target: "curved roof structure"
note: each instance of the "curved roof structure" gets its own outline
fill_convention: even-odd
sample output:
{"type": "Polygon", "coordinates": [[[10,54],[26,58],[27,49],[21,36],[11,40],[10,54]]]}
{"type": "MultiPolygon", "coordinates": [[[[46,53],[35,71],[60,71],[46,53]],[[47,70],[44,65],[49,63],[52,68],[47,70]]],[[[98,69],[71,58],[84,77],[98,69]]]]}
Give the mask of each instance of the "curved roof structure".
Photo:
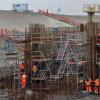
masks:
{"type": "Polygon", "coordinates": [[[38,23],[36,24],[42,24],[46,26],[47,27],[75,27],[72,25],[68,24],[61,21],[56,20],[43,15],[38,13],[26,12],[21,13],[14,11],[10,11],[0,10],[0,28],[14,29],[14,28],[20,31],[25,31],[26,26],[27,27],[29,27],[30,22],[32,24],[38,23]]]}

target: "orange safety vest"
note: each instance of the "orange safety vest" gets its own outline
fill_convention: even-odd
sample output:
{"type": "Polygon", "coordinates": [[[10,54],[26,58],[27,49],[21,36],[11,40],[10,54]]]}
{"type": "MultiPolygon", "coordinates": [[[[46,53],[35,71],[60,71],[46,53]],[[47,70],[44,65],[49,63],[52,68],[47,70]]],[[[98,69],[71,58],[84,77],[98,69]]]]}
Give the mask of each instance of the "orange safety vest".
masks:
{"type": "Polygon", "coordinates": [[[90,93],[91,91],[91,80],[90,79],[87,81],[85,81],[86,85],[86,91],[90,93]]]}
{"type": "Polygon", "coordinates": [[[87,80],[89,81],[85,81],[86,85],[90,85],[91,81],[92,80],[87,80]]]}
{"type": "Polygon", "coordinates": [[[22,82],[22,88],[25,88],[26,86],[27,79],[27,75],[23,74],[25,75],[22,75],[22,80],[21,78],[22,82]]]}
{"type": "Polygon", "coordinates": [[[99,79],[96,79],[95,82],[95,86],[99,86],[99,79]]]}
{"type": "Polygon", "coordinates": [[[27,75],[23,74],[22,76],[22,80],[26,80],[27,79],[27,75]]]}

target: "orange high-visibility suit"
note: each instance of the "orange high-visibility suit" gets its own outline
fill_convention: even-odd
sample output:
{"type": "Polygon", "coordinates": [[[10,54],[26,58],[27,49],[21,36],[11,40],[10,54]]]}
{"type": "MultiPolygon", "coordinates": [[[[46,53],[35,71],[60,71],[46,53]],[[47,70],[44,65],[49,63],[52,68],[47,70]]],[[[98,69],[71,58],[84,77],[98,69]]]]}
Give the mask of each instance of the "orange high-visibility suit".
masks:
{"type": "Polygon", "coordinates": [[[25,88],[26,86],[27,79],[27,75],[23,74],[22,77],[21,82],[22,80],[22,88],[25,88]]]}
{"type": "Polygon", "coordinates": [[[86,91],[89,93],[91,93],[91,79],[87,80],[89,81],[85,81],[86,85],[86,91]]]}
{"type": "Polygon", "coordinates": [[[99,94],[99,79],[97,79],[93,82],[95,82],[95,85],[94,90],[95,94],[99,94]]]}

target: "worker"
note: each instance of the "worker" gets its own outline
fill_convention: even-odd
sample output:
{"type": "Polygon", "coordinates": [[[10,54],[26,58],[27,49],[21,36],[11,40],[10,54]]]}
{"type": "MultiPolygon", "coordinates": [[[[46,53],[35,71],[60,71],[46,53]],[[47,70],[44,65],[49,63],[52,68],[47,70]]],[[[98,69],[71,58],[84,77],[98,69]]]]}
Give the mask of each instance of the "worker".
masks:
{"type": "Polygon", "coordinates": [[[91,93],[91,79],[89,79],[85,81],[86,87],[86,91],[89,93],[91,93]]]}
{"type": "Polygon", "coordinates": [[[20,70],[20,75],[22,76],[24,72],[25,68],[26,65],[23,63],[19,66],[20,70]]]}
{"type": "Polygon", "coordinates": [[[86,91],[86,85],[85,80],[81,80],[80,79],[79,84],[81,84],[81,89],[84,91],[86,91]]]}
{"type": "Polygon", "coordinates": [[[22,87],[23,89],[27,87],[26,86],[28,76],[24,73],[22,76],[21,80],[22,82],[22,87]]]}
{"type": "Polygon", "coordinates": [[[99,94],[99,87],[100,83],[99,85],[99,79],[98,78],[93,82],[95,82],[94,91],[95,94],[99,94]]]}
{"type": "Polygon", "coordinates": [[[37,71],[38,70],[36,65],[34,65],[32,66],[32,70],[35,74],[37,71]]]}
{"type": "Polygon", "coordinates": [[[26,65],[23,63],[19,66],[20,69],[24,69],[26,65]]]}

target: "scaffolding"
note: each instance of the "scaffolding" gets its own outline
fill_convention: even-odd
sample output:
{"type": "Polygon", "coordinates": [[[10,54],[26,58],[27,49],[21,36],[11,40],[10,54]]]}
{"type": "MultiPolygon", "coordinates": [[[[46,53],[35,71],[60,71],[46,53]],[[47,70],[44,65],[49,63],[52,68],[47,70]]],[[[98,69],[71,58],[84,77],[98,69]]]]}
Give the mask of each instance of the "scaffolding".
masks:
{"type": "Polygon", "coordinates": [[[96,64],[97,76],[99,76],[99,80],[100,78],[100,54],[99,50],[100,46],[100,37],[99,30],[100,24],[98,23],[96,23],[96,64]]]}
{"type": "MultiPolygon", "coordinates": [[[[29,84],[31,84],[31,89],[33,89],[33,93],[37,93],[41,99],[42,94],[41,90],[45,91],[43,93],[45,94],[51,98],[55,96],[52,93],[54,89],[54,94],[56,95],[55,89],[56,90],[58,90],[58,91],[58,95],[60,92],[61,94],[62,90],[65,94],[67,91],[67,95],[71,95],[77,91],[78,94],[79,88],[79,81],[88,77],[87,66],[87,61],[86,54],[87,56],[86,49],[87,43],[86,38],[86,34],[85,32],[81,32],[72,29],[72,30],[67,29],[69,28],[63,28],[59,27],[55,28],[51,27],[45,27],[44,25],[34,24],[36,25],[31,24],[30,26],[29,24],[29,28],[25,29],[25,32],[22,37],[18,35],[18,31],[15,31],[13,36],[7,35],[5,35],[8,44],[7,45],[11,49],[7,49],[8,54],[7,59],[8,62],[12,60],[14,68],[13,72],[14,74],[14,90],[16,95],[16,90],[21,90],[22,92],[21,83],[21,78],[19,74],[19,64],[23,62],[24,60],[27,67],[26,72],[29,76],[29,84]],[[32,69],[32,68],[35,64],[37,67],[37,72],[33,72],[32,69]],[[60,88],[67,88],[68,88],[68,90],[64,90],[60,88]],[[45,92],[47,91],[52,94],[49,96],[50,95],[49,94],[45,92]],[[69,87],[70,85],[74,85],[73,86],[69,88],[69,87]],[[15,62],[13,59],[11,58],[15,58],[15,62]],[[61,92],[59,90],[60,89],[61,89],[61,92]],[[14,51],[18,50],[17,51],[17,52],[14,51]],[[23,40],[22,38],[23,36],[23,40]],[[39,91],[39,95],[38,93],[39,91]]],[[[50,99],[53,100],[55,99],[50,99]]]]}
{"type": "MultiPolygon", "coordinates": [[[[76,91],[77,91],[78,94],[79,88],[79,81],[84,79],[88,78],[87,56],[86,58],[87,52],[86,54],[87,46],[86,33],[84,32],[75,31],[77,30],[68,31],[68,28],[55,28],[49,27],[47,28],[43,25],[36,24],[34,25],[31,24],[27,30],[26,33],[28,36],[26,36],[26,40],[31,40],[26,46],[26,48],[30,48],[30,49],[26,54],[25,52],[25,56],[28,60],[29,58],[31,62],[27,62],[27,59],[26,62],[29,66],[29,67],[31,74],[31,86],[35,92],[38,90],[40,94],[41,95],[40,91],[50,89],[50,88],[55,89],[59,89],[62,84],[64,84],[64,86],[70,86],[68,85],[73,83],[71,82],[75,82],[75,85],[70,89],[69,88],[67,92],[69,91],[72,93],[76,91]],[[32,71],[32,66],[33,66],[36,65],[38,70],[35,72],[32,71]],[[74,87],[74,91],[70,90],[73,89],[74,87]],[[54,85],[57,84],[57,86],[54,85]],[[40,88],[41,86],[41,90],[40,88]],[[29,52],[31,53],[28,53],[29,52]],[[61,81],[62,80],[64,81],[61,81]]],[[[49,90],[49,92],[51,91],[53,90],[49,90]]]]}
{"type": "Polygon", "coordinates": [[[4,29],[2,28],[0,32],[1,40],[1,48],[3,51],[4,55],[1,57],[4,57],[4,63],[1,64],[4,65],[0,67],[1,71],[3,71],[2,75],[0,75],[2,77],[0,78],[2,81],[2,85],[3,83],[5,84],[4,89],[7,90],[8,95],[7,93],[6,98],[4,94],[3,97],[1,94],[2,98],[2,99],[9,98],[12,96],[12,98],[14,94],[15,96],[16,91],[20,89],[21,89],[21,83],[20,85],[21,80],[19,74],[20,70],[19,72],[19,68],[20,62],[21,64],[23,60],[24,62],[24,51],[22,51],[24,50],[25,46],[24,48],[22,46],[23,45],[25,44],[19,42],[25,40],[25,31],[23,35],[21,32],[20,32],[16,30],[12,30],[4,29]],[[21,33],[22,36],[18,36],[20,35],[17,33],[21,33]],[[13,94],[12,92],[13,90],[13,94]]]}
{"type": "MultiPolygon", "coordinates": [[[[76,28],[78,27],[79,29],[80,24],[70,20],[62,16],[56,15],[57,14],[52,14],[45,12],[42,11],[41,13],[47,16],[75,25],[76,26],[71,28],[65,27],[45,27],[44,25],[36,24],[35,25],[31,24],[30,24],[28,28],[25,29],[25,32],[21,33],[20,31],[14,30],[1,29],[0,34],[1,38],[6,41],[4,41],[0,40],[0,44],[4,44],[0,46],[1,51],[0,55],[4,55],[4,58],[0,58],[4,60],[0,62],[1,63],[5,64],[0,66],[4,66],[4,69],[2,69],[0,77],[6,77],[6,75],[13,75],[13,80],[14,100],[15,100],[17,93],[19,93],[18,95],[22,94],[24,98],[24,100],[28,98],[32,98],[34,100],[41,100],[41,98],[45,99],[46,100],[55,100],[55,96],[57,96],[62,100],[63,100],[65,95],[69,98],[74,99],[71,97],[82,90],[79,83],[82,80],[89,78],[91,72],[88,66],[90,62],[91,58],[86,56],[90,55],[90,47],[88,51],[88,46],[90,45],[90,41],[88,41],[87,37],[86,32],[80,32],[80,30],[76,28]],[[24,91],[23,89],[22,91],[21,77],[19,73],[20,72],[19,65],[24,61],[27,67],[25,70],[29,77],[28,83],[29,83],[24,91]],[[35,65],[37,69],[35,72],[32,70],[34,65],[35,65]],[[30,89],[33,91],[27,91],[25,90],[30,89]],[[31,97],[32,93],[34,97],[31,97]],[[31,85],[31,87],[29,88],[28,86],[31,85]],[[60,93],[60,97],[58,96],[60,93]],[[4,72],[5,69],[5,74],[4,72]]],[[[97,42],[96,51],[96,56],[97,72],[100,78],[100,54],[99,50],[100,46],[100,35],[98,34],[96,38],[97,42]]],[[[100,31],[99,28],[99,23],[95,33],[100,31]]],[[[90,33],[87,35],[90,35],[91,31],[90,33]]]]}

